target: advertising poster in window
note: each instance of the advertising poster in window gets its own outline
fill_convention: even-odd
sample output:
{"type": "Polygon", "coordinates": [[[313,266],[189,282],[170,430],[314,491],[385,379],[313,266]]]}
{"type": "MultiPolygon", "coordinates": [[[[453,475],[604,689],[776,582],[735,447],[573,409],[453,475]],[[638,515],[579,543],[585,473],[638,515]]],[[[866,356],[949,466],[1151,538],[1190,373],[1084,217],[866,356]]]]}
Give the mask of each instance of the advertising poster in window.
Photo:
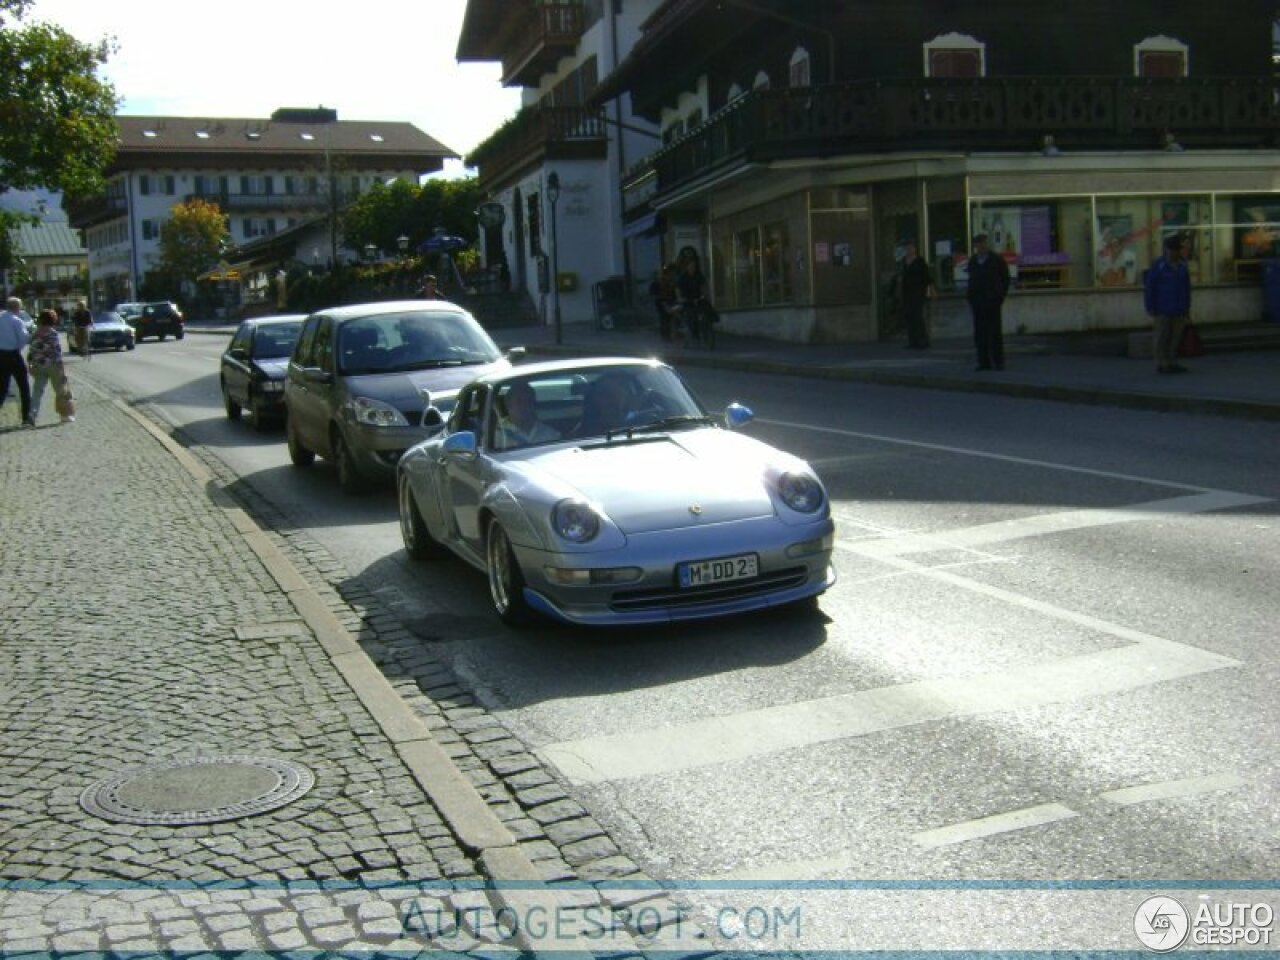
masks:
{"type": "Polygon", "coordinates": [[[1137,257],[1132,215],[1099,215],[1097,219],[1097,244],[1095,268],[1096,282],[1101,286],[1127,286],[1137,283],[1137,257]]]}
{"type": "Polygon", "coordinates": [[[1236,224],[1238,259],[1250,260],[1280,257],[1280,202],[1270,199],[1266,201],[1245,199],[1236,199],[1234,217],[1236,224]]]}

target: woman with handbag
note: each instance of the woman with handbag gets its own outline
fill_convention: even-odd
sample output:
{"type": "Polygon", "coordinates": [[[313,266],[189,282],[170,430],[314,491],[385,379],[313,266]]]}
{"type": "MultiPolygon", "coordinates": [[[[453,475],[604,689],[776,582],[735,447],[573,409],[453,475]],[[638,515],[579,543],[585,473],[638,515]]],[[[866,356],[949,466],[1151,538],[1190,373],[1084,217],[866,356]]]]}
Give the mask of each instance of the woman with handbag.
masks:
{"type": "Polygon", "coordinates": [[[32,387],[31,420],[33,424],[37,420],[40,405],[47,385],[52,383],[55,392],[56,408],[63,423],[74,422],[74,405],[63,362],[61,346],[57,330],[58,318],[53,310],[46,309],[39,313],[36,331],[32,337],[28,357],[28,365],[33,378],[32,387]]]}

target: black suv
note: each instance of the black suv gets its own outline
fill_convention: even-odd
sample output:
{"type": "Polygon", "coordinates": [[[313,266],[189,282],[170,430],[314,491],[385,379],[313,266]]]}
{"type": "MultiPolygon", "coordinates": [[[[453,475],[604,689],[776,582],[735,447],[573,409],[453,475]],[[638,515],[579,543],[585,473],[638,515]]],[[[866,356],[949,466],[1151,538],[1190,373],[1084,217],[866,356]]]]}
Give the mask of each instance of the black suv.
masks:
{"type": "Polygon", "coordinates": [[[145,338],[155,336],[162,341],[170,335],[179,340],[183,339],[185,332],[183,315],[174,303],[166,301],[141,304],[141,311],[127,318],[129,323],[135,328],[136,342],[141,343],[145,338]]]}

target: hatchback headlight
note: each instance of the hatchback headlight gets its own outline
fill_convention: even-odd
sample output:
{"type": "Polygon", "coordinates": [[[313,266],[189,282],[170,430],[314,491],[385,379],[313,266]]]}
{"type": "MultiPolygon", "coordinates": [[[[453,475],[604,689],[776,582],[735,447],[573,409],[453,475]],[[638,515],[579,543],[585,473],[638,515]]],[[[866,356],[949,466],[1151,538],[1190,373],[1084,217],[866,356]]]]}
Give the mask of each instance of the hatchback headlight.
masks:
{"type": "Polygon", "coordinates": [[[778,481],[777,490],[782,501],[793,510],[802,513],[813,513],[823,505],[824,496],[820,485],[814,477],[804,473],[794,473],[788,472],[781,475],[778,481]]]}
{"type": "Polygon", "coordinates": [[[600,532],[600,515],[588,504],[579,500],[565,499],[556,504],[552,511],[551,520],[553,528],[558,535],[572,543],[584,543],[590,541],[600,532]]]}
{"type": "Polygon", "coordinates": [[[399,410],[386,403],[375,399],[364,397],[356,397],[351,400],[349,406],[356,423],[378,427],[385,427],[408,426],[408,421],[399,410]]]}

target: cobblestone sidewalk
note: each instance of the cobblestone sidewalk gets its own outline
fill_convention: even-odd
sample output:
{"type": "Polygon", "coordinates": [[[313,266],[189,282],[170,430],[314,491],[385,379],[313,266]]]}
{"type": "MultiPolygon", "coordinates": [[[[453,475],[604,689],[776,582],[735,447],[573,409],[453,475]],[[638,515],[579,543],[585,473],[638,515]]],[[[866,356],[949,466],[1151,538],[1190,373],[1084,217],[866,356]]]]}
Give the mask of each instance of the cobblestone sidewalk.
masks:
{"type": "MultiPolygon", "coordinates": [[[[519,893],[486,900],[481,884],[494,878],[565,884],[559,902],[606,913],[615,931],[606,952],[623,956],[661,944],[670,925],[691,936],[679,905],[669,902],[537,762],[371,596],[340,596],[338,566],[302,534],[272,537],[331,613],[396,680],[393,686],[516,840],[514,868],[462,844],[286,594],[218,502],[220,488],[234,480],[213,457],[202,460],[216,479],[203,484],[134,417],[102,391],[79,390],[77,423],[18,429],[16,401],[0,410],[0,726],[0,948],[7,952],[335,950],[467,952],[528,945],[492,919],[491,907],[519,900],[519,893]],[[264,756],[310,771],[315,787],[281,807],[239,819],[187,825],[118,823],[85,812],[80,795],[105,779],[165,762],[264,756]],[[454,923],[406,923],[422,913],[423,897],[454,923]],[[648,904],[648,926],[633,922],[637,904],[648,904]]],[[[245,509],[269,527],[268,504],[247,502],[245,509]]]]}

